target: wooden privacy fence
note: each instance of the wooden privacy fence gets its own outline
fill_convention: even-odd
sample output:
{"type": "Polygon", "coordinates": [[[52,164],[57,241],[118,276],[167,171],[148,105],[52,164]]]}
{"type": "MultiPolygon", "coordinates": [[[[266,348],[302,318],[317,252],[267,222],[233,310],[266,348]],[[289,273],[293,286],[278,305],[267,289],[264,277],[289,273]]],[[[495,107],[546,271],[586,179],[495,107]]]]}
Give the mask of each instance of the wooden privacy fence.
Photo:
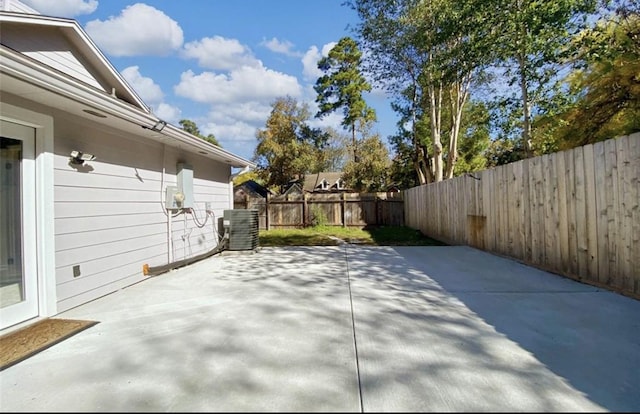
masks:
{"type": "Polygon", "coordinates": [[[604,141],[565,151],[524,160],[444,181],[413,188],[404,192],[405,224],[429,236],[451,244],[464,244],[517,259],[537,267],[594,285],[603,287],[640,299],[640,132],[632,135],[604,141]]]}
{"type": "Polygon", "coordinates": [[[361,227],[371,225],[404,226],[404,213],[402,193],[309,193],[304,195],[298,194],[271,196],[264,198],[257,198],[245,197],[244,201],[236,201],[234,208],[249,208],[258,210],[260,229],[289,228],[298,228],[305,227],[318,223],[323,223],[327,225],[361,227]]]}

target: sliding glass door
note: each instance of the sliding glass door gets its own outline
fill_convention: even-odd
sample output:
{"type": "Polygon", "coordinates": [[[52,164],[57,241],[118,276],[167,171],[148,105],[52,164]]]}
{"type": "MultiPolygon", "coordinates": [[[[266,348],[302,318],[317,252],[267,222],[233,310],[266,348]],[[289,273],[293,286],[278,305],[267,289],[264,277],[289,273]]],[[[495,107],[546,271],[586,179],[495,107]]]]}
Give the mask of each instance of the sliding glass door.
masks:
{"type": "Polygon", "coordinates": [[[35,199],[35,162],[34,153],[35,129],[26,126],[6,121],[0,121],[0,330],[38,316],[38,285],[36,258],[35,199]]]}

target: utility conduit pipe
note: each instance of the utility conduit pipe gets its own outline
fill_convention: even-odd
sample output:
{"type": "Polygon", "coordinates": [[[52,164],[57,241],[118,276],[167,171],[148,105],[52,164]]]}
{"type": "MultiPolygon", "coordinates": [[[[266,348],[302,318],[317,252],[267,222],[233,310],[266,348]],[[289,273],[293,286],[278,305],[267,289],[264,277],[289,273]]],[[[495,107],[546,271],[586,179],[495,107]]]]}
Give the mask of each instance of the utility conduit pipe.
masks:
{"type": "Polygon", "coordinates": [[[146,276],[156,276],[174,269],[186,266],[220,253],[229,247],[229,232],[225,230],[225,234],[216,247],[209,251],[193,257],[166,264],[161,266],[151,267],[147,264],[143,264],[143,274],[146,276]]]}

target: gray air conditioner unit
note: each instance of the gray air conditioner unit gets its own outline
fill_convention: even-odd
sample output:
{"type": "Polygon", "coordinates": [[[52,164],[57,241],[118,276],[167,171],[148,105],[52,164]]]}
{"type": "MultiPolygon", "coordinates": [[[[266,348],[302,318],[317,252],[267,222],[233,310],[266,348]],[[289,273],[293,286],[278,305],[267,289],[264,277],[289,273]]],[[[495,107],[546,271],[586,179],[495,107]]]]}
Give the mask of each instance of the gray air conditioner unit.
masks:
{"type": "Polygon", "coordinates": [[[228,250],[236,251],[241,250],[255,250],[258,246],[259,221],[258,210],[254,209],[235,209],[231,210],[224,210],[223,215],[223,225],[229,236],[229,245],[228,250]]]}

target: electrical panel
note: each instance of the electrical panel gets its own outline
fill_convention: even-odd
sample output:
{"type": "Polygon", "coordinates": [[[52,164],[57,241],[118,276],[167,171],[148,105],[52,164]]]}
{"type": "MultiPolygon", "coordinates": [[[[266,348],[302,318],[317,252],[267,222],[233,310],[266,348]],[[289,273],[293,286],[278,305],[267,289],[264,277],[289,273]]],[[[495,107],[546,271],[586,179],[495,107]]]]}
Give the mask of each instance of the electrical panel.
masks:
{"type": "Polygon", "coordinates": [[[193,180],[193,169],[191,165],[186,163],[177,163],[177,179],[178,191],[184,195],[184,199],[182,203],[182,208],[194,208],[193,180]]]}

